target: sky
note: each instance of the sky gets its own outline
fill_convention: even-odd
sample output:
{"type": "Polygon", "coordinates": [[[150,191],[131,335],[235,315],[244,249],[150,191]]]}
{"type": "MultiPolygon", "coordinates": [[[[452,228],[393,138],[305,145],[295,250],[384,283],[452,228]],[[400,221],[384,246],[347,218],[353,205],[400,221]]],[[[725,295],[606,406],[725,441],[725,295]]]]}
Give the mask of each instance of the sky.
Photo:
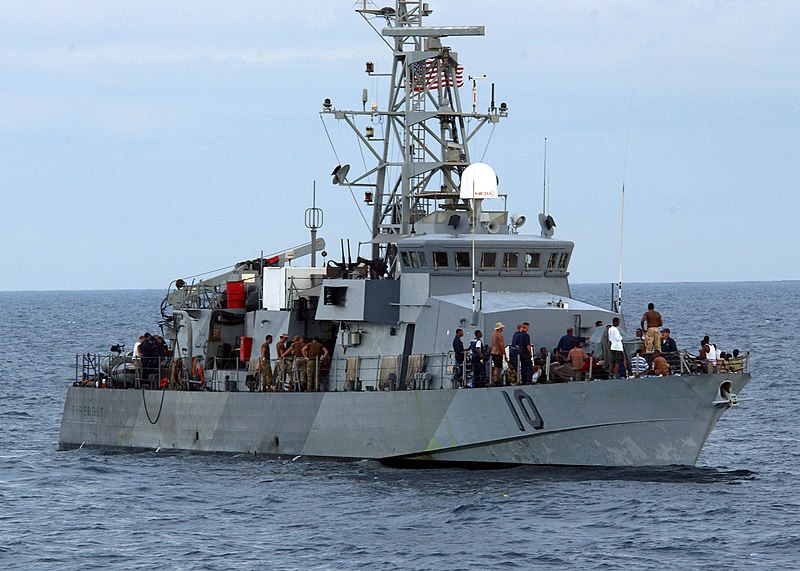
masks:
{"type": "MultiPolygon", "coordinates": [[[[321,235],[335,256],[342,238],[356,244],[369,238],[357,208],[370,218],[364,204],[331,183],[330,172],[339,161],[362,165],[348,127],[326,117],[334,154],[318,113],[326,96],[340,109],[360,109],[362,88],[384,103],[387,84],[364,74],[364,61],[375,61],[377,72],[388,71],[392,54],[347,0],[279,2],[141,1],[3,1],[0,5],[0,220],[5,238],[0,253],[0,290],[124,289],[165,288],[175,278],[193,276],[309,241],[303,218],[316,181],[317,205],[325,211],[321,235]]],[[[621,197],[624,182],[623,280],[629,282],[776,280],[800,279],[800,250],[794,241],[800,199],[800,3],[791,1],[534,1],[432,0],[428,25],[485,25],[486,37],[448,38],[467,75],[488,75],[478,88],[479,107],[488,105],[489,81],[496,85],[496,100],[507,102],[510,116],[476,142],[472,152],[496,170],[511,210],[535,220],[542,203],[544,139],[547,143],[550,212],[557,224],[555,237],[576,242],[569,272],[574,283],[611,283],[619,278],[621,197]]],[[[538,224],[530,221],[521,232],[538,233],[538,224]]],[[[468,102],[471,89],[465,85],[460,96],[468,102]]]]}

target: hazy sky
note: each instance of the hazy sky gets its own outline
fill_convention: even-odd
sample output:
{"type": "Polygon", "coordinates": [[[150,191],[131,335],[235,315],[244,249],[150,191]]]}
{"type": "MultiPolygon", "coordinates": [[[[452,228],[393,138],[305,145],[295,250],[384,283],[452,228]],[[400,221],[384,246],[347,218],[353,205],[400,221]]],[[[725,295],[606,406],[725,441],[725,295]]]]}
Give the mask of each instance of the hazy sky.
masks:
{"type": "MultiPolygon", "coordinates": [[[[0,255],[0,290],[165,288],[172,279],[219,268],[309,240],[302,222],[314,179],[326,222],[320,232],[335,254],[341,238],[369,239],[348,190],[330,185],[330,172],[337,163],[317,114],[326,96],[339,108],[360,108],[363,87],[385,102],[385,83],[365,76],[364,61],[374,60],[378,71],[388,71],[392,55],[346,0],[280,2],[115,2],[4,0],[0,5],[0,220],[5,238],[0,255]]],[[[551,212],[557,223],[556,237],[577,242],[570,273],[574,282],[615,282],[619,264],[620,188],[625,179],[624,277],[626,282],[800,279],[800,251],[794,238],[800,207],[800,3],[793,1],[664,2],[431,0],[430,25],[486,25],[486,38],[449,38],[467,74],[487,74],[511,112],[497,127],[483,158],[499,173],[501,191],[510,195],[510,209],[534,219],[541,207],[543,139],[547,136],[551,212]]],[[[358,170],[362,156],[348,153],[349,129],[328,117],[327,124],[340,157],[358,170]]],[[[487,106],[489,87],[481,83],[478,105],[487,106]]],[[[487,142],[486,135],[472,151],[480,159],[487,142]]],[[[538,225],[530,222],[522,231],[538,232],[538,225]]]]}

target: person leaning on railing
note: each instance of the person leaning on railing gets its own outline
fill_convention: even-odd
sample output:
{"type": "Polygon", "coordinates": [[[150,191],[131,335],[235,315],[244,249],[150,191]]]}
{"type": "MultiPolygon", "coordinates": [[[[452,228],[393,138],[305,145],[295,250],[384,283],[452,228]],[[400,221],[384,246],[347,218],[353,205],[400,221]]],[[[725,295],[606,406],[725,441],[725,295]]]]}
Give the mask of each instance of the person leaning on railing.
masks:
{"type": "Polygon", "coordinates": [[[319,368],[320,359],[328,357],[329,351],[321,342],[318,337],[314,337],[312,341],[303,346],[302,350],[302,356],[306,359],[307,377],[306,391],[311,392],[316,390],[317,375],[319,368]]]}

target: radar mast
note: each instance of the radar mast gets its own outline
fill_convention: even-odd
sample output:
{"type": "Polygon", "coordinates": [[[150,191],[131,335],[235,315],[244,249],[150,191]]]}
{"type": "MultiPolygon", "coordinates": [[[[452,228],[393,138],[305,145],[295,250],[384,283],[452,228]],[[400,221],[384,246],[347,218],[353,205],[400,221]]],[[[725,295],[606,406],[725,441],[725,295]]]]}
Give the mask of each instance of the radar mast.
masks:
{"type": "Polygon", "coordinates": [[[463,111],[458,88],[464,85],[463,69],[456,52],[442,43],[443,39],[456,36],[484,36],[484,26],[424,26],[423,19],[432,13],[427,3],[417,0],[397,0],[394,8],[371,8],[365,0],[357,11],[393,51],[392,71],[386,74],[377,74],[371,61],[365,65],[368,76],[389,78],[390,82],[386,109],[379,109],[375,102],[368,107],[365,93],[362,110],[337,110],[328,99],[323,105],[322,114],[330,114],[348,124],[373,158],[375,166],[352,178],[347,177],[349,165],[338,165],[334,172],[334,184],[365,188],[365,197],[372,198],[372,257],[378,258],[385,254],[385,249],[398,240],[413,234],[415,223],[437,210],[452,211],[459,210],[471,215],[472,203],[459,197],[460,175],[470,163],[469,143],[484,126],[507,116],[507,105],[494,106],[494,97],[485,113],[463,111]],[[387,24],[378,30],[374,20],[387,24]]]}

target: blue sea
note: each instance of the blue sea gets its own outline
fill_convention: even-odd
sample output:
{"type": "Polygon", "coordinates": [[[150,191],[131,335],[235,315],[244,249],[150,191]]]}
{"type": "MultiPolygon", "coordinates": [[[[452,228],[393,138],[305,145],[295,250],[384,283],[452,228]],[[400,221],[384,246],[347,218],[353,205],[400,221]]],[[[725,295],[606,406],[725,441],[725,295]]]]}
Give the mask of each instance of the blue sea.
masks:
{"type": "MultiPolygon", "coordinates": [[[[132,343],[144,330],[155,331],[163,291],[0,292],[0,567],[42,569],[444,569],[800,569],[800,402],[795,352],[800,318],[800,282],[626,284],[623,307],[629,326],[638,322],[648,302],[654,302],[681,348],[695,348],[705,333],[723,350],[752,351],[753,379],[740,397],[751,397],[725,414],[710,437],[696,467],[657,469],[578,469],[523,467],[498,470],[433,470],[388,468],[374,462],[314,461],[158,452],[128,452],[87,449],[58,452],[58,433],[66,387],[73,381],[75,352],[107,350],[114,342],[132,343]]],[[[609,307],[610,285],[575,285],[573,297],[609,307]]]]}

